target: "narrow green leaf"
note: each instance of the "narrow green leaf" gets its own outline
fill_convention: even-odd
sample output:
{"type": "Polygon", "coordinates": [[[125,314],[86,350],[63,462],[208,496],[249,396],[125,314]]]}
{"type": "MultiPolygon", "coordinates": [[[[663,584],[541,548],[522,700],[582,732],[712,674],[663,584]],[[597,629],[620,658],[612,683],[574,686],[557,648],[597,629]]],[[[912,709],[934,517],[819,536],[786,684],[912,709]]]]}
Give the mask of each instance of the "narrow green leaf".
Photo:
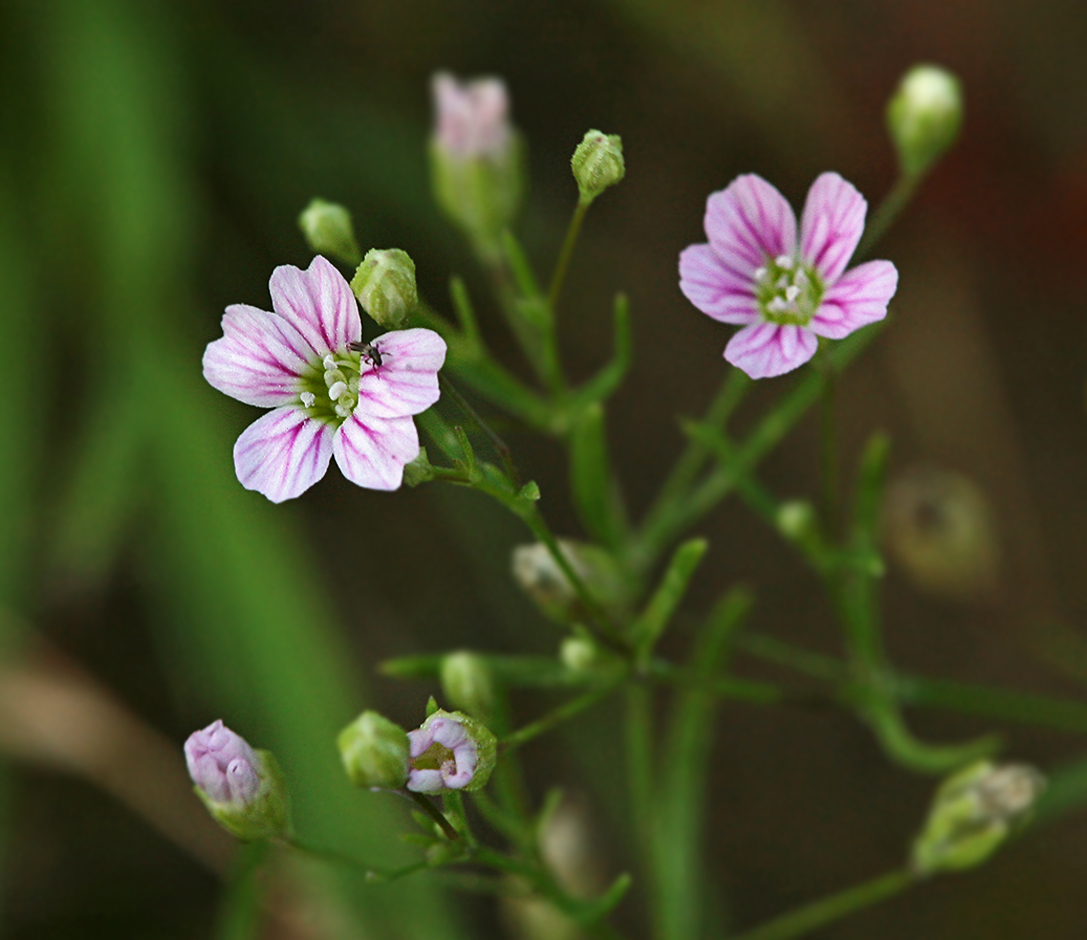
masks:
{"type": "Polygon", "coordinates": [[[511,231],[505,230],[502,237],[502,242],[506,258],[520,294],[525,298],[538,298],[542,296],[530,263],[523,249],[511,231]]]}
{"type": "Polygon", "coordinates": [[[657,589],[642,614],[632,626],[632,640],[640,665],[648,665],[653,649],[685,595],[689,582],[708,548],[708,542],[700,537],[683,543],[675,552],[657,589]]]}
{"type": "Polygon", "coordinates": [[[716,680],[723,669],[731,639],[751,608],[752,596],[740,587],[726,594],[714,608],[694,646],[688,662],[688,680],[680,688],[673,709],[666,744],[658,823],[654,841],[655,881],[658,893],[656,937],[662,940],[681,940],[701,936],[705,883],[702,860],[706,782],[710,762],[714,712],[717,705],[716,680]]]}
{"type": "Polygon", "coordinates": [[[628,521],[610,464],[606,436],[604,410],[601,404],[595,403],[584,410],[573,426],[570,442],[570,464],[571,486],[576,510],[583,525],[592,537],[611,549],[618,549],[628,531],[628,521]]]}

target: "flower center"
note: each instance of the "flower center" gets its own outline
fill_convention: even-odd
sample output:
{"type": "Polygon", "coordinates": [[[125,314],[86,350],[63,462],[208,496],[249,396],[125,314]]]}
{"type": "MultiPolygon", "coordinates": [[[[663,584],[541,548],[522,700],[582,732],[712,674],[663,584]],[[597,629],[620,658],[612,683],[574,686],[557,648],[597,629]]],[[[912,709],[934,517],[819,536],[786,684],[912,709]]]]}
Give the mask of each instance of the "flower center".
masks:
{"type": "Polygon", "coordinates": [[[786,255],[780,255],[756,270],[754,276],[756,297],[762,317],[767,321],[778,324],[807,325],[818,310],[824,291],[823,281],[814,268],[786,255]]]}
{"type": "Polygon", "coordinates": [[[453,751],[436,741],[422,754],[411,761],[413,769],[438,770],[445,770],[452,774],[456,769],[456,759],[453,751]]]}
{"type": "Polygon", "coordinates": [[[302,379],[299,397],[301,405],[311,417],[338,424],[352,414],[358,402],[360,377],[375,368],[375,357],[362,352],[349,350],[334,354],[330,353],[302,379]]]}

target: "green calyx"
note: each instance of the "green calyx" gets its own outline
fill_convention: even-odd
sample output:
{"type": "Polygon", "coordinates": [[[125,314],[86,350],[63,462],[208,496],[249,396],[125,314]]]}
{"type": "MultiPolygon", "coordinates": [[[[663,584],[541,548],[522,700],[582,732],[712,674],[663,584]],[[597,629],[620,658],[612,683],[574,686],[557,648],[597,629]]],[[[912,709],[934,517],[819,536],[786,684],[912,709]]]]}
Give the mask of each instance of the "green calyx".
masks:
{"type": "Polygon", "coordinates": [[[825,289],[822,279],[813,267],[785,254],[773,259],[768,259],[765,265],[756,270],[754,275],[756,299],[763,319],[774,324],[806,326],[814,316],[820,305],[825,289]]]}

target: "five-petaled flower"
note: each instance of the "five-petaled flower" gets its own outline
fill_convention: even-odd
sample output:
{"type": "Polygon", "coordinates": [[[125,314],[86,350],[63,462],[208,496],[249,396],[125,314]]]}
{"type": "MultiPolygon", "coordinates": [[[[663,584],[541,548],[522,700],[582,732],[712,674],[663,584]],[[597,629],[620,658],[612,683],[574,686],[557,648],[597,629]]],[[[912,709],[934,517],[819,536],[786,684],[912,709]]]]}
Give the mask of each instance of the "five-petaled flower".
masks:
{"type": "Polygon", "coordinates": [[[203,358],[204,377],[217,389],[245,403],[275,409],[248,426],[234,446],[235,467],[240,482],[276,503],[297,496],[323,477],[333,455],[344,476],[361,487],[393,491],[401,485],[404,465],[419,456],[419,438],[412,418],[439,399],[438,372],[444,362],[446,344],[434,331],[416,328],[385,333],[367,344],[361,344],[361,324],[356,301],[345,279],[324,257],[317,256],[306,271],[286,264],[275,269],[269,282],[274,313],[241,304],[228,307],[222,321],[224,337],[209,344],[203,358]]]}
{"type": "Polygon", "coordinates": [[[888,303],[897,288],[898,272],[890,261],[873,261],[845,270],[863,232],[867,203],[854,186],[835,173],[823,173],[810,188],[799,227],[792,208],[777,189],[755,174],[740,176],[725,189],[708,197],[704,225],[709,243],[691,245],[680,254],[680,288],[700,311],[721,322],[743,326],[726,345],[724,357],[755,379],[776,376],[796,368],[814,356],[820,338],[841,339],[857,329],[885,317],[888,303]]]}

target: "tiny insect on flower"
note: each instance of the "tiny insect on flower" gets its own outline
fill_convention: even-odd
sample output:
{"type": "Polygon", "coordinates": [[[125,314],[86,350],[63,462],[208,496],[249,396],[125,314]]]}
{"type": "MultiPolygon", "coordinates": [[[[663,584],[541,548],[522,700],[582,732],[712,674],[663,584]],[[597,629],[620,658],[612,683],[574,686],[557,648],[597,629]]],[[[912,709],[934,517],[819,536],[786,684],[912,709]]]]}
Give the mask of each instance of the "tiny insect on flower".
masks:
{"type": "Polygon", "coordinates": [[[419,456],[419,441],[413,418],[439,399],[438,372],[444,363],[446,344],[436,332],[418,328],[387,332],[363,344],[358,306],[347,282],[327,259],[317,255],[306,271],[289,265],[278,267],[270,279],[273,313],[242,304],[229,306],[222,322],[224,337],[209,344],[202,361],[205,378],[217,389],[245,403],[274,409],[244,430],[233,450],[239,482],[277,503],[297,496],[323,477],[333,456],[346,478],[365,488],[394,491],[401,485],[404,466],[419,456]]]}

